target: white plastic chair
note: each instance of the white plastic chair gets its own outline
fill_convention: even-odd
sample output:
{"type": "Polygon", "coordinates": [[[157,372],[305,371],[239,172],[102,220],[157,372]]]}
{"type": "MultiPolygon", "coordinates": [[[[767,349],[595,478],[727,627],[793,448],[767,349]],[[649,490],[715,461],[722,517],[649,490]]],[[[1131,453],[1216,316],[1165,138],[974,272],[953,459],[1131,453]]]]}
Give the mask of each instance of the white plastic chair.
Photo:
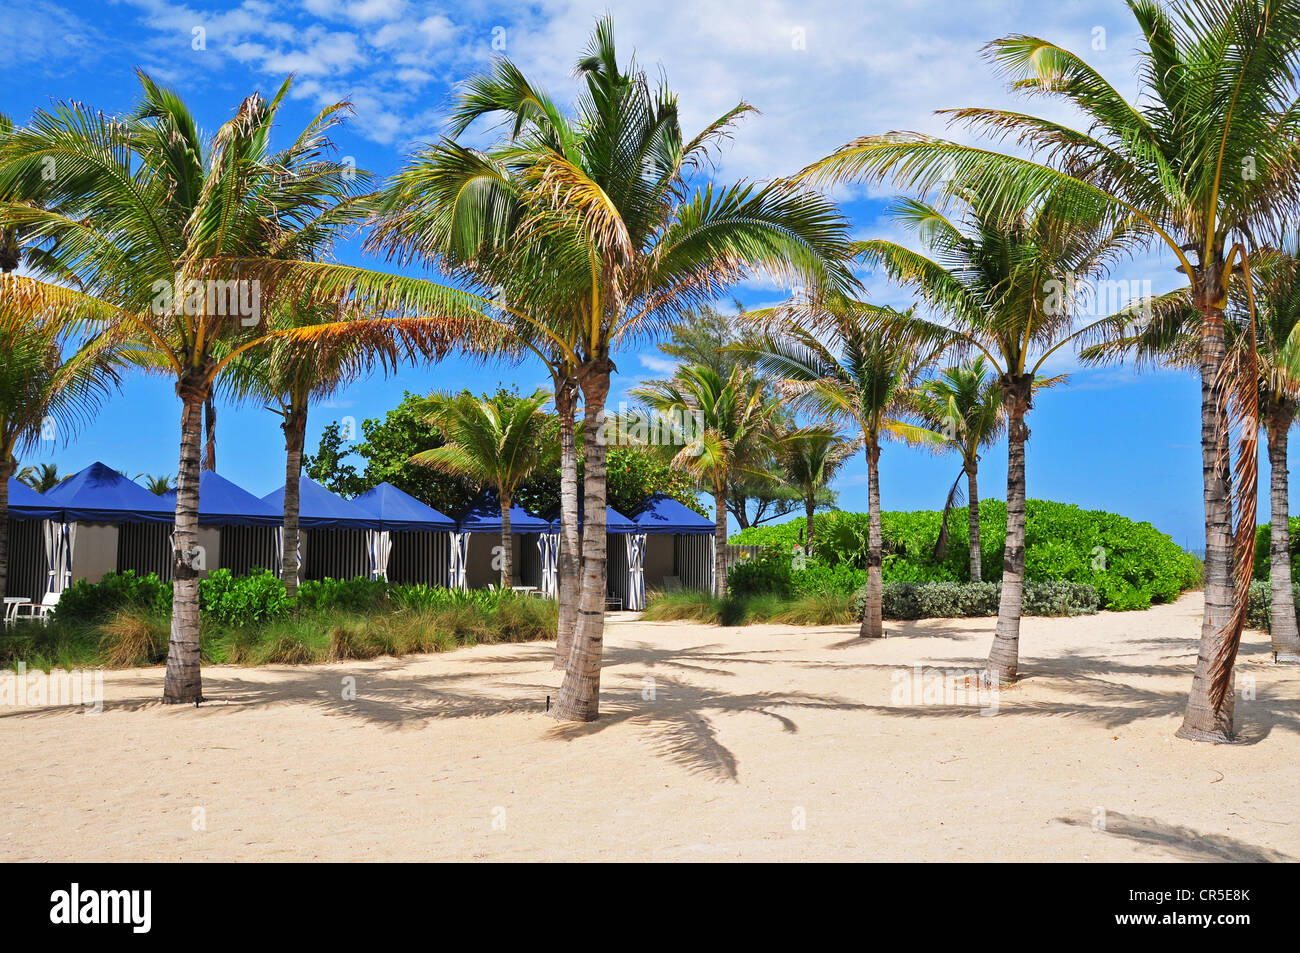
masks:
{"type": "Polygon", "coordinates": [[[41,603],[21,603],[16,606],[14,616],[15,621],[21,620],[25,618],[30,621],[39,620],[44,624],[48,622],[49,613],[56,607],[62,592],[46,592],[43,596],[41,603]],[[25,614],[24,609],[28,610],[25,614]]]}

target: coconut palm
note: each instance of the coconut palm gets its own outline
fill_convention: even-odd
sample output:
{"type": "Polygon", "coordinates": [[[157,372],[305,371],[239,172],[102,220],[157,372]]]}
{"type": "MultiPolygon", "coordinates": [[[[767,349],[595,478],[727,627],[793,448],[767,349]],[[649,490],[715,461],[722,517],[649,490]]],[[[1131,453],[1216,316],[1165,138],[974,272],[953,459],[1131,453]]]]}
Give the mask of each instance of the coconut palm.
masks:
{"type": "MultiPolygon", "coordinates": [[[[1044,39],[1016,34],[991,43],[989,55],[1020,93],[1054,97],[1085,113],[1087,132],[1025,113],[979,108],[952,111],[953,119],[1036,151],[1041,162],[904,132],[858,139],[805,170],[804,181],[868,181],[889,178],[904,188],[926,190],[945,182],[961,187],[984,182],[1010,216],[1054,191],[1083,206],[1112,201],[1119,215],[1131,215],[1190,280],[1195,307],[1201,311],[1202,445],[1206,536],[1205,604],[1200,651],[1180,737],[1219,743],[1232,739],[1232,673],[1246,611],[1248,578],[1253,554],[1254,492],[1253,427],[1243,429],[1237,497],[1242,501],[1234,543],[1229,442],[1230,382],[1221,372],[1225,356],[1223,316],[1230,277],[1249,256],[1251,235],[1261,234],[1295,203],[1300,187],[1300,149],[1295,135],[1300,109],[1295,90],[1300,49],[1300,6],[1292,0],[1185,0],[1172,8],[1155,0],[1127,0],[1145,43],[1138,51],[1141,88],[1133,105],[1080,57],[1044,39]]],[[[1254,369],[1249,369],[1234,416],[1242,420],[1256,418],[1254,369]]]]}
{"type": "Polygon", "coordinates": [[[751,370],[737,365],[726,378],[705,364],[679,368],[673,378],[633,389],[632,394],[674,423],[674,439],[681,447],[672,458],[673,466],[689,474],[713,495],[715,510],[714,564],[714,596],[726,597],[727,496],[734,482],[746,476],[766,476],[764,465],[774,437],[773,422],[780,412],[780,402],[770,395],[751,370]]]}
{"type": "Polygon", "coordinates": [[[44,464],[24,466],[17,474],[17,479],[38,492],[43,493],[56,486],[67,477],[59,476],[57,464],[45,463],[44,464]]]}
{"type": "MultiPolygon", "coordinates": [[[[38,278],[17,279],[26,295],[46,309],[73,315],[116,340],[133,340],[141,362],[164,368],[174,377],[182,406],[173,567],[174,597],[164,702],[200,702],[197,571],[194,566],[201,417],[216,376],[244,350],[268,336],[327,337],[337,335],[403,336],[408,345],[435,357],[482,317],[486,303],[475,295],[418,280],[305,258],[368,211],[359,194],[367,179],[349,164],[331,160],[328,133],[340,120],[343,103],[324,110],[281,151],[270,149],[270,131],[290,84],[285,82],[270,102],[253,93],[212,136],[204,136],[182,99],[140,72],[141,102],[130,116],[115,119],[77,103],[60,104],[0,139],[0,228],[17,227],[38,251],[31,263],[38,278]],[[334,302],[369,319],[275,333],[260,327],[260,306],[281,298],[334,302]]],[[[12,308],[16,299],[6,295],[0,307],[12,308]]]]}
{"type": "MultiPolygon", "coordinates": [[[[634,63],[619,64],[609,18],[603,18],[576,68],[583,86],[572,119],[506,59],[471,81],[453,111],[453,133],[458,136],[481,116],[502,119],[508,126],[501,146],[517,179],[527,187],[519,196],[520,215],[487,237],[496,247],[528,248],[547,264],[552,281],[523,284],[505,299],[572,368],[584,401],[582,584],[578,623],[564,683],[550,714],[559,719],[585,721],[597,717],[603,636],[606,568],[606,475],[603,418],[613,370],[612,349],[638,335],[651,335],[691,308],[710,302],[747,274],[761,270],[791,284],[852,284],[843,262],[847,234],[845,221],[827,200],[791,183],[692,186],[692,173],[750,106],[740,103],[692,138],[682,135],[675,96],[663,85],[655,88],[634,63]],[[558,333],[535,316],[562,299],[571,310],[572,334],[558,333]]],[[[477,188],[472,201],[491,202],[496,192],[477,188]]]]}
{"type": "Polygon", "coordinates": [[[1007,529],[997,631],[987,666],[988,677],[997,684],[1014,682],[1018,671],[1018,645],[1024,578],[1025,506],[1025,447],[1030,433],[1026,421],[1043,366],[1057,351],[1094,329],[1096,322],[1080,327],[1074,323],[1077,302],[1071,289],[1102,274],[1114,257],[1126,249],[1136,234],[1127,222],[1080,221],[1071,206],[1062,211],[1053,200],[1023,210],[1017,220],[1007,220],[977,193],[968,192],[968,201],[957,205],[960,215],[949,218],[936,207],[914,200],[902,200],[892,207],[893,220],[916,234],[933,258],[881,239],[861,243],[863,259],[884,269],[893,279],[915,289],[947,323],[910,314],[902,323],[940,345],[983,355],[998,378],[1007,420],[1008,444],[1007,529]]]}
{"type": "Polygon", "coordinates": [[[411,460],[445,472],[470,478],[495,490],[499,500],[502,524],[500,583],[503,589],[513,585],[512,546],[510,512],[516,492],[528,476],[541,467],[553,464],[558,453],[550,418],[541,410],[550,400],[545,390],[539,390],[526,398],[504,394],[479,398],[466,391],[458,395],[435,394],[416,407],[429,423],[439,430],[446,441],[443,446],[419,452],[411,460]]]}
{"type": "Polygon", "coordinates": [[[164,495],[175,490],[175,484],[169,474],[156,475],[146,474],[141,474],[136,477],[137,481],[141,477],[145,478],[144,486],[150,492],[159,496],[164,495]]]}
{"type": "MultiPolygon", "coordinates": [[[[980,451],[994,443],[1005,429],[1006,419],[1002,401],[1002,390],[984,357],[979,354],[971,360],[945,368],[934,378],[921,383],[912,397],[913,409],[925,425],[944,436],[949,446],[960,454],[967,483],[966,501],[968,507],[970,580],[974,582],[982,581],[978,478],[980,451]]],[[[946,534],[948,508],[945,507],[941,540],[946,534]]]]}
{"type": "MultiPolygon", "coordinates": [[[[271,338],[246,351],[230,365],[223,376],[226,387],[238,398],[264,401],[270,411],[283,419],[280,426],[285,440],[285,481],[281,575],[287,592],[294,596],[300,581],[300,478],[310,403],[332,395],[375,368],[393,369],[405,356],[396,339],[381,339],[340,336],[294,338],[271,338]]],[[[290,301],[271,309],[266,325],[269,330],[310,329],[339,320],[332,307],[290,301]]]]}
{"type": "Polygon", "coordinates": [[[814,517],[820,498],[845,465],[860,448],[861,439],[848,439],[835,430],[827,427],[810,426],[797,428],[782,435],[777,441],[776,455],[780,468],[780,476],[797,491],[804,505],[806,525],[805,552],[813,552],[815,540],[814,517]]]}
{"type": "MultiPolygon", "coordinates": [[[[120,383],[118,364],[112,350],[95,341],[76,347],[75,334],[65,323],[15,309],[0,309],[0,595],[4,592],[7,573],[7,524],[9,481],[17,469],[17,454],[33,450],[42,439],[60,438],[66,442],[76,428],[92,418],[101,403],[120,383]],[[65,348],[73,350],[65,357],[65,348]]],[[[29,470],[26,482],[41,491],[58,483],[56,466],[46,463],[39,472],[29,470]]],[[[11,293],[10,276],[5,276],[0,286],[0,295],[11,293]]]]}
{"type": "Polygon", "coordinates": [[[868,585],[860,636],[883,638],[883,549],[879,473],[879,462],[885,439],[898,439],[914,445],[932,446],[941,442],[943,436],[907,420],[909,393],[940,352],[933,346],[902,328],[909,315],[843,298],[823,302],[808,297],[769,312],[758,312],[765,319],[780,319],[786,324],[779,334],[767,336],[756,355],[759,365],[778,380],[778,388],[797,410],[808,411],[828,421],[846,423],[859,429],[868,467],[868,585]],[[887,334],[878,330],[881,320],[893,320],[901,326],[887,334]]]}

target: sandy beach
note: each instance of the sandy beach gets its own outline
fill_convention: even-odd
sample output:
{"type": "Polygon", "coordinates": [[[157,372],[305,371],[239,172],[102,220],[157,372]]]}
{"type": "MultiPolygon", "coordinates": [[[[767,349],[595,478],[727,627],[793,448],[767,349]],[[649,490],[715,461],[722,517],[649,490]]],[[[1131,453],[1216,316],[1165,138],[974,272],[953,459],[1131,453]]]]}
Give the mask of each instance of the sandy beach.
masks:
{"type": "Polygon", "coordinates": [[[858,640],[855,627],[715,627],[610,617],[600,719],[589,726],[562,727],[542,713],[561,678],[550,669],[551,643],[485,646],[445,654],[309,667],[204,668],[206,703],[199,709],[161,706],[162,669],[107,672],[103,713],[12,707],[0,710],[0,742],[8,758],[0,783],[0,860],[800,860],[1259,861],[1300,859],[1294,792],[1300,788],[1300,671],[1272,666],[1264,634],[1247,632],[1237,673],[1239,745],[1214,747],[1175,740],[1196,651],[1200,596],[1146,612],[1024,621],[1021,643],[1023,682],[993,699],[970,693],[943,699],[943,683],[911,666],[955,672],[979,668],[990,643],[994,619],[890,623],[885,641],[858,640]]]}

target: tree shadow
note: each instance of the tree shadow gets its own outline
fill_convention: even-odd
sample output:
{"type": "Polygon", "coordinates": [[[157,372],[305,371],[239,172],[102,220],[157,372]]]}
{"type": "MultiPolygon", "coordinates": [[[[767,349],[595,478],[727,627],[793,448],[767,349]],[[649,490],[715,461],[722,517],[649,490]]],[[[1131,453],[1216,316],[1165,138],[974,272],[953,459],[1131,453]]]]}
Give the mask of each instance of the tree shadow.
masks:
{"type": "MultiPolygon", "coordinates": [[[[1143,846],[1164,851],[1183,861],[1251,863],[1293,862],[1297,859],[1269,848],[1253,845],[1222,835],[1201,833],[1185,826],[1170,824],[1151,817],[1133,816],[1107,810],[1104,820],[1104,826],[1098,833],[1129,839],[1143,846]]],[[[1092,817],[1058,817],[1056,822],[1075,827],[1093,827],[1092,817]]]]}

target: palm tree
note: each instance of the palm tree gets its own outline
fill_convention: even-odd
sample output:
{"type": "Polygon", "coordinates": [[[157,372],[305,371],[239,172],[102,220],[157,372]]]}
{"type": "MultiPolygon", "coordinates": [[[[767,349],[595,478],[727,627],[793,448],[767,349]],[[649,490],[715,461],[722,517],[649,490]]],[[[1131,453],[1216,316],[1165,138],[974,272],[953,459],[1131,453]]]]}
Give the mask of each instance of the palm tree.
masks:
{"type": "MultiPolygon", "coordinates": [[[[980,449],[993,445],[1004,430],[1006,421],[1002,400],[1002,389],[990,371],[988,361],[980,354],[973,359],[944,369],[935,378],[923,382],[912,397],[913,408],[923,423],[945,437],[949,445],[961,455],[967,487],[969,538],[969,569],[971,582],[982,581],[978,479],[980,449]]],[[[945,508],[941,539],[946,533],[947,508],[945,508]]]]}
{"type": "MultiPolygon", "coordinates": [[[[164,689],[165,703],[201,702],[197,573],[194,566],[201,417],[216,376],[243,351],[270,336],[321,337],[361,335],[379,341],[397,335],[424,354],[437,356],[481,320],[487,303],[476,295],[426,282],[327,262],[304,260],[342,227],[360,219],[368,209],[359,194],[367,179],[350,165],[330,159],[329,133],[345,104],[324,109],[284,150],[271,151],[269,133],[290,84],[285,82],[269,103],[253,93],[214,135],[205,138],[182,99],[139,72],[142,94],[140,106],[126,118],[112,118],[75,102],[36,112],[28,125],[0,139],[0,213],[0,228],[18,227],[39,251],[32,263],[34,272],[79,289],[30,278],[17,279],[25,294],[44,308],[74,315],[116,341],[132,340],[142,363],[163,367],[174,376],[182,407],[174,546],[172,629],[164,689]],[[370,318],[285,331],[260,329],[260,302],[279,298],[338,303],[341,311],[370,318]]],[[[0,308],[10,308],[16,300],[7,295],[0,308]]]]}
{"type": "Polygon", "coordinates": [[[834,429],[813,426],[798,428],[781,436],[777,442],[777,456],[781,469],[780,477],[797,490],[804,505],[806,522],[805,552],[812,553],[815,540],[814,517],[821,495],[861,446],[860,439],[847,439],[834,429]]]}
{"type": "Polygon", "coordinates": [[[692,421],[673,436],[682,448],[671,458],[674,466],[687,473],[712,493],[715,509],[714,566],[714,596],[725,599],[727,589],[725,550],[727,539],[728,494],[734,482],[746,476],[766,475],[762,466],[774,437],[772,426],[781,406],[749,369],[738,366],[725,378],[710,366],[698,365],[680,368],[669,381],[656,382],[634,389],[631,393],[671,421],[692,421]]]}
{"type": "Polygon", "coordinates": [[[868,468],[868,591],[860,632],[861,637],[883,638],[883,545],[879,475],[880,456],[885,439],[898,439],[914,445],[934,446],[943,439],[940,435],[907,420],[909,395],[923,372],[934,363],[938,350],[902,327],[910,316],[841,297],[826,303],[807,297],[768,313],[758,312],[765,318],[779,317],[786,323],[780,334],[767,337],[756,355],[760,365],[779,380],[778,386],[796,409],[809,411],[828,421],[849,423],[860,431],[868,468]],[[884,319],[896,320],[901,327],[882,334],[877,324],[884,319]]]}
{"type": "Polygon", "coordinates": [[[434,394],[418,408],[428,422],[442,432],[446,442],[443,446],[418,453],[411,460],[453,474],[468,477],[495,490],[499,499],[502,523],[501,588],[513,585],[512,546],[510,512],[515,493],[526,478],[540,467],[553,463],[559,449],[549,430],[551,422],[542,409],[550,400],[545,391],[539,390],[527,397],[499,394],[493,397],[476,398],[467,391],[458,395],[434,394]]]}
{"type": "Polygon", "coordinates": [[[59,476],[57,465],[52,463],[46,463],[33,466],[25,466],[17,473],[17,479],[38,492],[43,493],[56,486],[67,477],[59,476]]]}
{"type": "MultiPolygon", "coordinates": [[[[396,340],[339,336],[295,338],[270,338],[245,352],[225,371],[226,385],[237,398],[264,400],[269,410],[281,417],[286,451],[281,575],[287,592],[294,596],[299,585],[300,555],[299,537],[300,480],[310,402],[331,396],[378,365],[385,369],[395,368],[404,356],[396,340]]],[[[304,302],[287,302],[272,309],[266,323],[269,330],[310,329],[339,320],[332,308],[304,302]]]]}
{"type": "Polygon", "coordinates": [[[169,474],[156,475],[145,474],[141,474],[136,477],[137,481],[142,475],[145,479],[145,488],[151,493],[161,496],[173,491],[175,488],[174,482],[169,474]]]}
{"type": "MultiPolygon", "coordinates": [[[[4,592],[7,574],[9,480],[18,468],[17,454],[34,449],[42,439],[58,435],[66,442],[77,426],[89,421],[103,399],[120,383],[117,360],[112,350],[96,342],[84,344],[65,357],[64,349],[75,345],[75,330],[56,318],[51,319],[16,308],[0,310],[0,595],[4,592]]],[[[27,482],[39,491],[58,485],[56,466],[45,463],[39,471],[26,470],[27,482]]],[[[16,291],[10,275],[0,280],[0,297],[16,291]]]]}
{"type": "Polygon", "coordinates": [[[996,635],[986,668],[989,679],[998,684],[1014,682],[1018,671],[1018,643],[1023,592],[1025,528],[1025,446],[1030,433],[1026,421],[1041,370],[1054,353],[1094,327],[1074,327],[1075,301],[1070,289],[1097,276],[1134,236],[1127,224],[1088,223],[1072,218],[1073,207],[1061,211],[1053,200],[1022,210],[1019,220],[1007,221],[978,193],[969,191],[956,222],[932,205],[904,199],[893,207],[894,220],[914,231],[934,256],[930,258],[889,241],[875,240],[860,244],[864,260],[882,266],[894,280],[914,288],[948,323],[911,316],[904,321],[913,331],[960,352],[980,352],[998,378],[1007,419],[1008,445],[1007,525],[1002,586],[996,635]]]}
{"type": "MultiPolygon", "coordinates": [[[[508,288],[507,303],[572,368],[584,401],[582,583],[578,622],[564,682],[550,714],[561,720],[589,721],[597,716],[603,636],[606,568],[606,482],[604,416],[612,371],[611,349],[636,335],[651,335],[689,309],[716,299],[728,287],[756,269],[800,285],[854,283],[842,262],[848,235],[845,221],[827,200],[790,183],[691,186],[691,175],[749,106],[740,103],[691,139],[681,133],[676,99],[666,87],[654,88],[634,63],[619,65],[609,18],[602,18],[576,68],[583,87],[572,120],[506,59],[471,81],[453,112],[453,133],[459,135],[480,117],[493,116],[509,124],[501,147],[522,190],[518,195],[519,215],[486,238],[497,248],[521,248],[546,265],[553,280],[508,288]],[[536,317],[557,301],[565,301],[573,333],[560,333],[536,317]]],[[[498,192],[476,188],[472,201],[491,202],[498,192]]]]}
{"type": "MultiPolygon", "coordinates": [[[[1118,214],[1131,217],[1172,256],[1191,283],[1194,305],[1201,311],[1202,445],[1206,537],[1205,608],[1198,661],[1179,738],[1216,742],[1232,740],[1232,673],[1246,611],[1253,550],[1254,498],[1253,427],[1243,429],[1238,495],[1242,502],[1234,544],[1229,436],[1229,381],[1220,373],[1225,357],[1223,317],[1230,277],[1248,259],[1250,236],[1264,233],[1300,194],[1300,167],[1295,140],[1297,59],[1300,55],[1300,6],[1290,0],[1187,0],[1172,9],[1154,0],[1127,0],[1146,45],[1139,50],[1141,89],[1133,106],[1079,56],[1043,39],[1016,34],[991,43],[988,54],[1020,93],[1060,97],[1087,117],[1086,133],[1044,118],[1003,110],[975,108],[953,111],[954,119],[1039,152],[1041,162],[913,134],[895,133],[856,140],[805,170],[804,181],[871,181],[889,177],[906,188],[926,190],[946,181],[960,187],[983,182],[998,194],[1000,207],[1010,216],[1054,191],[1084,206],[1107,201],[1118,214]]],[[[1236,390],[1243,398],[1234,415],[1243,420],[1257,417],[1253,368],[1236,390]]]]}

